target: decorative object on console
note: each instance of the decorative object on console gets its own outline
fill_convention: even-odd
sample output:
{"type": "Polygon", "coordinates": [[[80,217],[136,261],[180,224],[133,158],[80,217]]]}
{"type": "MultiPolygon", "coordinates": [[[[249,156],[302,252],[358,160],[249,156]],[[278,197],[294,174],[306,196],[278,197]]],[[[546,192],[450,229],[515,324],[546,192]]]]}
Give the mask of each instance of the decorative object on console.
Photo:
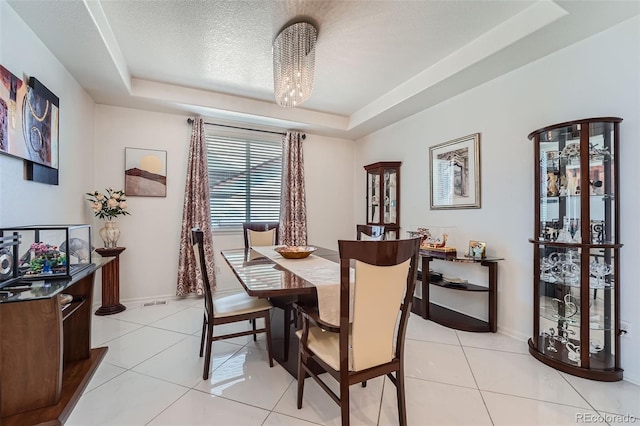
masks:
{"type": "Polygon", "coordinates": [[[431,210],[440,209],[480,208],[480,132],[433,146],[429,148],[430,176],[430,206],[431,210]]]}
{"type": "Polygon", "coordinates": [[[471,240],[473,241],[469,241],[469,250],[467,256],[475,258],[481,259],[486,257],[486,244],[485,242],[475,241],[471,240]]]}
{"type": "Polygon", "coordinates": [[[288,26],[282,30],[274,40],[273,47],[274,92],[276,102],[279,106],[289,108],[299,106],[310,97],[314,86],[315,51],[317,36],[317,29],[311,24],[307,22],[299,22],[288,26]]]}
{"type": "Polygon", "coordinates": [[[20,235],[16,232],[4,235],[0,235],[0,288],[10,284],[18,279],[18,249],[20,242],[20,235]]]}
{"type": "MultiPolygon", "coordinates": [[[[42,275],[57,273],[64,273],[67,261],[65,253],[60,251],[57,246],[53,246],[49,244],[40,242],[31,243],[28,259],[28,269],[25,273],[26,276],[35,275],[41,276],[42,275]]],[[[24,265],[26,268],[27,262],[25,262],[20,266],[24,265]]]]}
{"type": "MultiPolygon", "coordinates": [[[[17,237],[18,245],[14,245],[11,258],[17,268],[17,274],[15,278],[28,280],[51,279],[67,279],[77,272],[91,265],[91,226],[86,224],[78,225],[56,225],[24,226],[0,229],[0,242],[10,236],[17,237]]],[[[3,271],[10,259],[5,249],[0,255],[3,271]]],[[[4,284],[0,279],[0,285],[4,284]]]]}
{"type": "Polygon", "coordinates": [[[115,248],[120,235],[120,231],[113,219],[120,215],[131,215],[127,210],[128,207],[124,191],[120,190],[115,190],[110,187],[106,189],[106,193],[102,193],[95,191],[92,193],[85,193],[90,197],[86,199],[92,203],[91,207],[95,216],[106,220],[104,227],[99,230],[100,236],[104,243],[104,248],[115,248]]]}
{"type": "Polygon", "coordinates": [[[129,148],[125,148],[125,193],[130,196],[166,197],[167,161],[167,152],[160,150],[129,148]]]}
{"type": "Polygon", "coordinates": [[[446,245],[449,237],[450,227],[418,227],[416,231],[408,231],[409,237],[420,237],[420,248],[421,252],[427,252],[436,256],[441,255],[454,256],[456,255],[456,251],[455,247],[449,247],[446,245]]]}
{"type": "Polygon", "coordinates": [[[121,233],[120,229],[118,227],[116,222],[112,220],[108,220],[104,223],[104,227],[99,230],[99,234],[104,243],[104,248],[117,248],[117,243],[121,233]]]}

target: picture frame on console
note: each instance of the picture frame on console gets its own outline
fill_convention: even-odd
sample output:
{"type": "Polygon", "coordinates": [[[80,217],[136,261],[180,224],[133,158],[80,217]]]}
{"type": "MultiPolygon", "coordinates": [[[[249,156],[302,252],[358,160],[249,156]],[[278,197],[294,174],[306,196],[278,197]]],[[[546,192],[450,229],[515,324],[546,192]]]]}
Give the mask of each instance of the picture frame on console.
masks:
{"type": "Polygon", "coordinates": [[[480,179],[480,133],[476,133],[433,146],[429,148],[430,178],[430,206],[431,210],[444,209],[461,209],[480,208],[481,204],[480,179]]]}
{"type": "Polygon", "coordinates": [[[471,257],[477,259],[482,259],[486,257],[486,244],[485,242],[469,240],[469,246],[468,250],[467,257],[471,257]]]}

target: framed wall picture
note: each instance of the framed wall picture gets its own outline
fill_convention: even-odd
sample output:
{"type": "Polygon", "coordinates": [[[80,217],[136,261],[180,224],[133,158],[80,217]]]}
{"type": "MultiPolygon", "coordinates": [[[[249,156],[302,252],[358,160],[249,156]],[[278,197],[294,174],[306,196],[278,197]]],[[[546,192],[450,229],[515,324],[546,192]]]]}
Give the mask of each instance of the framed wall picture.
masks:
{"type": "Polygon", "coordinates": [[[31,180],[58,185],[59,149],[59,98],[33,76],[24,81],[0,65],[0,153],[24,159],[25,163],[25,178],[31,180]]]}
{"type": "Polygon", "coordinates": [[[167,159],[167,151],[157,150],[133,148],[126,147],[125,150],[125,195],[130,196],[166,197],[167,159]]]}
{"type": "Polygon", "coordinates": [[[440,209],[451,209],[480,208],[480,132],[433,146],[429,148],[430,169],[430,206],[431,210],[440,209]]]}

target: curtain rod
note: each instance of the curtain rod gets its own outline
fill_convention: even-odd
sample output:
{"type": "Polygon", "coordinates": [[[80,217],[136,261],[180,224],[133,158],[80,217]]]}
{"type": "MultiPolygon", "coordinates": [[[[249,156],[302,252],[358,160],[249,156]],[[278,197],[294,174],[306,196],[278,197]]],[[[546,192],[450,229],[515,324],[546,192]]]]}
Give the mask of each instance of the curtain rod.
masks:
{"type": "MultiPolygon", "coordinates": [[[[240,127],[228,125],[219,124],[207,122],[204,122],[204,124],[216,126],[236,129],[243,130],[261,132],[273,134],[277,134],[285,136],[286,134],[287,133],[264,130],[250,128],[240,127]]],[[[193,124],[194,120],[193,118],[188,118],[187,121],[189,124],[193,124]]],[[[306,134],[304,133],[303,132],[301,136],[303,140],[306,139],[306,134]]]]}

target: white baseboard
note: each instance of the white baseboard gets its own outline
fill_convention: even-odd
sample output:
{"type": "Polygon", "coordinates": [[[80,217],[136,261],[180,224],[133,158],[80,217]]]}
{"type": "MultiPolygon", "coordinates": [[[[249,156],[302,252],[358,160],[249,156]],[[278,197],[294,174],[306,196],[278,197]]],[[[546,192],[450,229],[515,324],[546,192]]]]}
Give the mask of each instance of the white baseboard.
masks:
{"type": "MultiPolygon", "coordinates": [[[[176,296],[175,294],[165,295],[158,295],[149,297],[135,298],[121,299],[120,303],[126,306],[129,304],[142,304],[155,301],[164,300],[183,300],[189,298],[195,299],[194,301],[202,298],[202,296],[199,296],[194,293],[192,293],[186,296],[176,296]]],[[[238,289],[223,289],[221,290],[216,290],[214,293],[214,298],[228,295],[238,293],[238,289]]],[[[100,308],[101,304],[101,300],[97,300],[99,301],[94,301],[93,305],[94,309],[100,308]]]]}

